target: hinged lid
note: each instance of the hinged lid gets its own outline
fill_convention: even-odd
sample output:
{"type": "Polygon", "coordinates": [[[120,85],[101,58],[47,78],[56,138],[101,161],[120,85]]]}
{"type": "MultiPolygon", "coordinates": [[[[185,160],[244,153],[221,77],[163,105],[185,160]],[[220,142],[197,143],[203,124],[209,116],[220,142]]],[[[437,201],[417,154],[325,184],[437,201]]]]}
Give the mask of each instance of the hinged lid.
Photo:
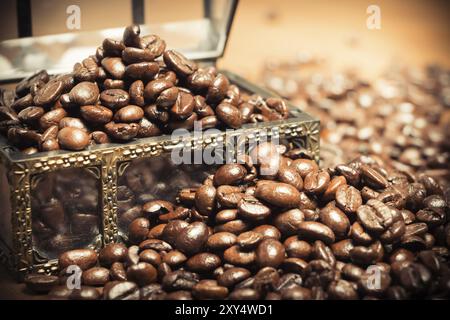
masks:
{"type": "MultiPolygon", "coordinates": [[[[80,32],[72,32],[52,35],[24,37],[0,42],[0,82],[8,82],[21,79],[41,69],[45,69],[52,74],[71,72],[74,64],[95,53],[96,48],[100,45],[105,38],[121,39],[125,25],[117,28],[80,32]]],[[[141,24],[141,35],[156,34],[166,41],[168,48],[177,49],[191,59],[215,63],[216,59],[223,55],[234,16],[238,0],[203,0],[203,18],[157,24],[143,23],[143,10],[151,10],[151,8],[144,8],[144,1],[132,0],[133,22],[141,24]]],[[[23,35],[31,32],[27,26],[31,26],[30,9],[18,6],[19,34],[23,35]]],[[[172,1],[174,11],[177,6],[177,1],[172,1]]]]}

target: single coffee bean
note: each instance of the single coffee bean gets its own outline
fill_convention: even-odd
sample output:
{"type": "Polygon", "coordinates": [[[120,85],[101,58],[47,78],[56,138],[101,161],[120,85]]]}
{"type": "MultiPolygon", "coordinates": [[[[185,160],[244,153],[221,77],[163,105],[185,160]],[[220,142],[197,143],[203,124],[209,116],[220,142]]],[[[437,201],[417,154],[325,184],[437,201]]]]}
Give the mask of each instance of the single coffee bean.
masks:
{"type": "Polygon", "coordinates": [[[41,117],[45,112],[43,108],[41,107],[30,106],[22,110],[18,113],[18,118],[23,122],[30,124],[36,123],[41,117]]]}
{"type": "Polygon", "coordinates": [[[332,205],[328,205],[320,211],[320,221],[326,225],[334,232],[336,236],[341,238],[344,237],[348,234],[350,227],[350,222],[347,216],[338,208],[332,205]]]}
{"type": "MultiPolygon", "coordinates": [[[[172,267],[177,267],[186,262],[189,259],[180,251],[176,250],[172,250],[165,254],[162,261],[172,267]]],[[[147,251],[149,250],[144,250],[147,251]]]]}
{"type": "Polygon", "coordinates": [[[246,219],[252,220],[254,221],[261,220],[269,216],[271,212],[270,208],[261,203],[259,200],[252,196],[246,195],[242,196],[237,205],[238,209],[238,215],[246,219]]]}
{"type": "Polygon", "coordinates": [[[292,236],[288,238],[287,238],[284,243],[285,249],[288,257],[293,258],[308,259],[312,251],[312,247],[311,246],[308,242],[301,240],[299,240],[297,236],[292,236]]]}
{"type": "Polygon", "coordinates": [[[208,229],[206,224],[202,222],[194,222],[182,230],[179,234],[175,241],[176,248],[185,253],[191,255],[199,252],[202,250],[208,239],[209,234],[208,229]]]}
{"type": "Polygon", "coordinates": [[[116,110],[128,105],[130,100],[129,94],[125,91],[121,89],[109,89],[102,91],[100,95],[100,99],[103,105],[111,109],[116,110]]]}
{"type": "Polygon", "coordinates": [[[244,250],[250,250],[255,249],[264,238],[265,237],[261,234],[253,231],[249,231],[242,233],[237,237],[236,241],[239,246],[244,250]]]}
{"type": "Polygon", "coordinates": [[[362,200],[360,192],[354,187],[349,185],[341,185],[336,191],[336,205],[347,214],[352,214],[356,213],[357,209],[362,205],[362,200]]]}
{"type": "Polygon", "coordinates": [[[35,105],[40,106],[46,105],[54,102],[58,99],[62,92],[63,92],[64,86],[63,82],[60,81],[56,79],[53,79],[48,82],[40,89],[38,91],[35,96],[34,95],[33,101],[35,105]]]}
{"type": "Polygon", "coordinates": [[[28,274],[24,279],[27,289],[31,290],[33,292],[42,294],[43,293],[47,293],[54,287],[58,284],[58,280],[59,280],[57,276],[53,276],[36,274],[28,274]]]}
{"type": "Polygon", "coordinates": [[[304,182],[304,186],[305,192],[316,195],[321,194],[326,190],[330,182],[330,177],[327,171],[319,171],[315,172],[313,171],[308,174],[305,178],[304,182]]]}
{"type": "Polygon", "coordinates": [[[228,185],[234,185],[239,184],[242,180],[247,174],[245,167],[239,164],[227,164],[222,166],[218,169],[214,175],[213,181],[215,186],[228,185]]]}
{"type": "Polygon", "coordinates": [[[124,77],[135,80],[143,80],[148,81],[154,78],[154,76],[158,73],[159,67],[157,63],[155,62],[140,62],[136,63],[130,64],[129,65],[125,67],[125,70],[123,76],[124,77]]]}
{"type": "Polygon", "coordinates": [[[136,283],[129,281],[114,281],[116,282],[111,282],[106,285],[104,289],[103,298],[106,300],[138,300],[140,295],[138,287],[136,283]]]}
{"type": "Polygon", "coordinates": [[[225,250],[223,256],[225,261],[231,264],[241,266],[249,266],[256,262],[256,252],[252,251],[247,252],[242,250],[238,245],[234,245],[225,250]]]}
{"type": "Polygon", "coordinates": [[[132,139],[137,136],[138,133],[140,128],[138,124],[134,123],[120,123],[110,122],[105,125],[105,130],[109,136],[113,138],[114,139],[121,141],[127,141],[132,139]]]}
{"type": "Polygon", "coordinates": [[[99,105],[85,105],[87,106],[82,106],[80,109],[81,116],[87,121],[96,124],[105,124],[111,121],[113,116],[113,112],[109,109],[103,106],[99,105]]]}
{"type": "Polygon", "coordinates": [[[285,255],[285,249],[283,245],[279,241],[272,239],[264,239],[258,246],[256,252],[256,263],[261,267],[272,267],[276,268],[283,262],[285,255]]]}
{"type": "Polygon", "coordinates": [[[156,281],[157,275],[157,271],[151,264],[144,262],[140,262],[131,266],[127,270],[127,278],[131,281],[135,282],[141,287],[152,283],[156,281]]]}
{"type": "Polygon", "coordinates": [[[88,82],[80,82],[69,91],[68,96],[68,100],[67,102],[71,105],[76,105],[80,106],[87,105],[95,105],[99,97],[99,89],[96,83],[88,82]]]}
{"type": "Polygon", "coordinates": [[[276,227],[286,236],[297,234],[299,225],[301,222],[305,220],[305,216],[303,212],[299,209],[291,209],[281,213],[275,216],[273,222],[276,227]]]}
{"type": "Polygon", "coordinates": [[[186,263],[186,267],[191,271],[199,273],[207,273],[211,272],[215,269],[221,265],[221,259],[217,255],[210,253],[203,252],[205,253],[199,253],[195,255],[188,259],[186,263]]]}
{"type": "Polygon", "coordinates": [[[100,264],[106,267],[110,267],[113,263],[118,262],[124,262],[126,258],[127,254],[127,249],[125,245],[124,244],[116,243],[112,243],[114,244],[109,244],[107,245],[100,251],[99,256],[99,260],[100,264]]]}
{"type": "Polygon", "coordinates": [[[114,116],[114,120],[117,122],[123,122],[127,123],[132,122],[138,122],[144,117],[144,113],[143,109],[137,106],[133,105],[129,105],[127,106],[122,108],[116,112],[114,116]]]}
{"type": "Polygon", "coordinates": [[[204,280],[200,281],[193,287],[192,292],[194,296],[198,299],[223,299],[227,297],[228,293],[228,288],[218,285],[216,280],[204,280]]]}
{"type": "Polygon", "coordinates": [[[202,215],[209,215],[215,209],[216,205],[216,196],[217,190],[213,186],[203,185],[197,191],[195,195],[195,201],[196,207],[202,215]]]}
{"type": "Polygon", "coordinates": [[[298,190],[294,187],[290,185],[285,183],[280,183],[274,182],[272,183],[258,184],[255,191],[255,196],[259,199],[267,202],[278,207],[285,208],[293,208],[299,205],[300,199],[300,194],[298,190]]]}
{"type": "Polygon", "coordinates": [[[315,161],[307,159],[297,159],[292,162],[291,167],[292,167],[300,174],[303,179],[306,178],[307,175],[312,172],[317,172],[319,169],[317,164],[315,161]]]}
{"type": "Polygon", "coordinates": [[[52,126],[59,126],[59,122],[65,117],[67,116],[67,112],[62,108],[58,108],[50,111],[41,116],[40,120],[39,118],[39,123],[42,130],[46,130],[52,126]]]}
{"type": "Polygon", "coordinates": [[[210,236],[209,237],[205,246],[211,250],[217,250],[219,251],[224,250],[232,246],[236,243],[237,237],[233,233],[227,232],[217,232],[210,236]]]}
{"type": "Polygon", "coordinates": [[[221,102],[216,108],[216,114],[218,119],[229,127],[235,129],[240,128],[242,124],[242,117],[240,112],[238,108],[226,102],[221,102]]]}
{"type": "Polygon", "coordinates": [[[60,145],[64,148],[71,150],[82,150],[86,148],[89,144],[90,140],[90,136],[84,131],[80,129],[76,128],[69,127],[65,127],[60,130],[58,134],[58,140],[60,145]]]}
{"type": "Polygon", "coordinates": [[[335,240],[335,235],[333,231],[329,227],[322,223],[311,221],[304,221],[299,224],[299,229],[298,233],[300,237],[307,239],[314,240],[320,240],[328,245],[332,244],[335,240]]]}
{"type": "Polygon", "coordinates": [[[163,57],[164,61],[168,68],[174,72],[181,77],[186,77],[190,75],[199,68],[194,62],[187,59],[180,53],[174,50],[168,50],[164,52],[163,57]]]}
{"type": "Polygon", "coordinates": [[[97,254],[94,250],[90,249],[75,249],[70,251],[64,252],[59,258],[58,262],[61,269],[65,269],[71,265],[76,265],[82,269],[82,270],[86,270],[94,266],[97,262],[97,254]]]}
{"type": "Polygon", "coordinates": [[[376,189],[383,189],[387,187],[388,185],[388,180],[376,170],[366,165],[362,165],[364,166],[361,166],[361,174],[364,181],[367,185],[376,189]]]}
{"type": "Polygon", "coordinates": [[[94,267],[87,270],[82,273],[82,283],[87,286],[104,286],[110,279],[110,272],[107,268],[99,267],[94,267]]]}
{"type": "Polygon", "coordinates": [[[234,267],[227,270],[219,276],[217,277],[217,281],[219,285],[223,286],[228,287],[228,288],[233,287],[238,283],[243,281],[251,276],[251,272],[248,270],[244,268],[238,267],[234,267]]]}
{"type": "MultiPolygon", "coordinates": [[[[230,84],[228,79],[225,75],[221,74],[217,74],[217,75],[213,81],[212,85],[208,89],[206,97],[206,101],[210,104],[216,104],[225,99],[230,84]]],[[[241,120],[241,116],[239,110],[234,106],[228,102],[224,101],[223,103],[234,108],[238,111],[240,122],[241,120]]],[[[235,111],[233,108],[233,114],[235,111]]],[[[225,112],[228,114],[230,112],[225,112]]]]}

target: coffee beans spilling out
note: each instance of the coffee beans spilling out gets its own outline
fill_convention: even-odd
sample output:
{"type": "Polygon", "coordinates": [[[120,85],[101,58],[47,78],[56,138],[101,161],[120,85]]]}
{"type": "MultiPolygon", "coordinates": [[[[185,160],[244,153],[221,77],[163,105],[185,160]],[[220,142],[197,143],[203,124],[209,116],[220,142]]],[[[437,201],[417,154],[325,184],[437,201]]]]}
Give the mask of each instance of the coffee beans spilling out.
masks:
{"type": "MultiPolygon", "coordinates": [[[[450,71],[435,65],[422,69],[403,67],[397,64],[383,75],[367,80],[356,69],[350,72],[330,72],[326,65],[313,57],[309,58],[303,57],[299,60],[292,59],[288,62],[277,61],[267,65],[264,74],[264,80],[267,86],[321,120],[321,145],[333,150],[325,160],[329,166],[348,161],[361,154],[382,158],[390,166],[399,170],[415,173],[422,172],[437,179],[444,187],[450,186],[450,71]]],[[[321,157],[327,157],[328,151],[322,147],[321,157]]]]}
{"type": "MultiPolygon", "coordinates": [[[[144,215],[129,223],[127,244],[109,244],[98,253],[89,249],[72,250],[61,255],[59,261],[61,272],[59,277],[31,275],[26,279],[27,287],[37,292],[47,292],[50,298],[57,299],[339,299],[381,299],[448,298],[450,293],[450,270],[449,257],[450,239],[449,206],[442,189],[435,179],[426,175],[411,175],[386,166],[378,157],[360,156],[346,164],[322,170],[310,159],[298,157],[303,153],[278,147],[264,142],[251,151],[253,160],[240,164],[227,164],[222,166],[199,187],[181,190],[175,203],[154,199],[143,206],[144,215]],[[65,284],[67,277],[65,268],[72,264],[78,265],[83,270],[81,289],[68,290],[65,284]],[[263,174],[269,164],[273,170],[270,174],[263,174]]],[[[190,70],[189,64],[182,64],[182,71],[190,70]]]]}
{"type": "Polygon", "coordinates": [[[151,137],[169,133],[176,129],[194,129],[194,122],[199,122],[202,129],[217,128],[240,128],[242,124],[284,119],[288,117],[288,110],[284,101],[278,98],[264,99],[260,96],[244,93],[225,76],[212,67],[203,68],[174,50],[166,49],[166,42],[155,35],[141,36],[138,24],[125,28],[122,40],[105,39],[95,54],[74,65],[73,72],[51,77],[44,69],[21,81],[14,90],[2,90],[0,96],[0,132],[7,136],[10,143],[28,154],[61,149],[72,150],[82,150],[93,144],[101,144],[111,142],[125,142],[137,138],[151,137]]]}

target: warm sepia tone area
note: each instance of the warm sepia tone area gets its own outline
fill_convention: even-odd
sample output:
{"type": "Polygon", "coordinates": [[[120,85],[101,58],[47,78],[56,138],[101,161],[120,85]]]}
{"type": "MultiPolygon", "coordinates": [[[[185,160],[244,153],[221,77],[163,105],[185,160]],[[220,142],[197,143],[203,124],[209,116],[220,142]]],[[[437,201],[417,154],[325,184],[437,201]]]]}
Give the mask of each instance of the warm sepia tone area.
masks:
{"type": "MultiPolygon", "coordinates": [[[[314,164],[315,170],[326,177],[318,176],[317,172],[308,172],[300,177],[302,186],[294,190],[294,202],[301,197],[296,194],[301,192],[315,198],[316,203],[314,209],[305,209],[317,214],[316,220],[306,220],[301,222],[319,221],[318,214],[321,210],[317,204],[331,203],[342,209],[349,216],[354,219],[346,225],[340,236],[325,237],[324,241],[328,247],[344,239],[351,241],[351,230],[356,223],[360,229],[362,242],[366,245],[376,242],[379,246],[392,245],[389,250],[394,251],[395,245],[399,244],[412,251],[416,250],[413,246],[418,246],[417,252],[426,250],[425,259],[431,257],[426,255],[433,251],[436,242],[440,247],[434,251],[445,256],[448,269],[448,254],[450,246],[449,200],[450,198],[450,171],[448,165],[450,157],[449,131],[450,125],[450,37],[450,0],[344,0],[340,1],[314,0],[240,0],[235,16],[224,54],[217,62],[218,68],[233,72],[261,86],[266,86],[279,94],[285,101],[278,96],[273,104],[277,107],[276,102],[288,109],[284,102],[288,100],[299,109],[317,118],[316,141],[321,143],[321,162],[319,166],[314,162],[313,156],[292,152],[292,158],[288,161],[304,160],[314,164]],[[394,207],[396,213],[409,210],[412,216],[410,224],[420,222],[422,229],[417,232],[420,236],[415,237],[411,243],[407,243],[403,234],[408,226],[402,215],[402,236],[393,235],[394,240],[381,244],[386,239],[371,238],[370,232],[365,232],[356,217],[358,208],[365,206],[367,199],[387,202],[394,207]],[[400,172],[407,184],[408,192],[418,199],[399,199],[399,193],[388,194],[387,190],[394,184],[389,178],[402,180],[398,177],[390,177],[391,171],[400,172]],[[345,185],[343,199],[344,204],[339,204],[335,194],[325,196],[330,181],[336,177],[343,178],[335,184],[335,190],[339,187],[338,183],[345,185]],[[380,29],[370,29],[367,22],[371,15],[367,10],[373,5],[380,9],[380,29]],[[357,169],[343,164],[359,157],[366,157],[367,163],[362,160],[357,169]],[[382,168],[377,171],[368,165],[378,166],[377,161],[393,164],[388,169],[382,168]],[[319,191],[315,190],[313,181],[324,180],[324,187],[319,191]],[[302,185],[310,173],[317,175],[310,179],[309,191],[302,185]],[[429,213],[431,217],[415,218],[416,212],[426,208],[424,215],[429,213]],[[360,186],[355,188],[349,178],[354,171],[357,176],[355,184],[360,186]],[[347,198],[359,198],[357,203],[346,203],[347,198]],[[435,180],[445,186],[441,188],[433,184],[435,180]],[[423,200],[431,195],[435,197],[428,202],[423,200]],[[334,158],[328,162],[323,160],[324,156],[334,158]],[[352,207],[346,211],[340,207],[352,207]],[[429,236],[427,241],[419,237],[429,236]],[[373,155],[375,160],[367,161],[373,155]],[[327,171],[322,168],[334,168],[327,171]],[[438,213],[433,217],[434,209],[438,213]],[[342,169],[336,169],[340,164],[342,169]],[[378,200],[380,196],[385,200],[378,200]],[[367,170],[363,172],[362,166],[367,170]],[[369,240],[363,238],[369,236],[369,240]]],[[[78,5],[81,10],[81,32],[110,28],[122,28],[133,24],[132,0],[30,0],[31,12],[31,29],[33,37],[70,32],[66,25],[68,14],[65,10],[72,5],[78,5]]],[[[144,0],[144,25],[203,18],[204,0],[144,0]]],[[[103,88],[104,83],[100,84],[101,92],[108,90],[125,90],[128,96],[129,83],[141,81],[142,85],[141,96],[143,103],[139,106],[132,105],[142,113],[138,118],[139,122],[147,116],[147,109],[144,117],[144,107],[152,106],[157,108],[156,94],[151,98],[146,97],[144,102],[144,87],[168,70],[178,77],[177,71],[172,72],[170,62],[156,63],[155,56],[146,61],[156,65],[156,72],[142,81],[138,76],[117,76],[103,72],[114,81],[121,82],[121,89],[103,88]]],[[[17,0],[1,0],[0,9],[3,14],[0,29],[0,42],[18,38],[19,34],[17,11],[17,0]]],[[[26,289],[24,284],[18,284],[0,263],[0,299],[45,299],[45,296],[33,295],[26,289]]],[[[59,110],[77,105],[81,107],[97,107],[101,98],[98,91],[93,100],[85,103],[75,103],[67,91],[61,96],[62,88],[57,97],[50,102],[42,103],[46,108],[58,104],[59,110]],[[66,106],[60,101],[65,99],[66,106]]],[[[185,88],[183,95],[200,96],[200,91],[204,92],[203,102],[207,101],[215,110],[219,104],[227,99],[232,86],[227,83],[222,96],[215,101],[208,100],[209,89],[221,74],[211,73],[210,87],[198,89],[185,88]]],[[[167,169],[160,163],[161,167],[155,166],[155,178],[158,174],[178,176],[173,184],[182,185],[186,179],[178,171],[167,169]]],[[[175,78],[164,90],[177,89],[192,79],[187,77],[200,70],[189,70],[179,78],[175,78]]],[[[132,103],[128,101],[115,110],[115,118],[112,110],[105,110],[111,113],[109,120],[104,121],[101,126],[116,122],[131,123],[138,120],[123,120],[117,116],[118,110],[125,106],[130,107],[132,103]]],[[[102,65],[102,61],[112,57],[121,61],[126,41],[122,41],[119,54],[103,55],[94,64],[102,65]]],[[[143,163],[133,169],[138,181],[140,179],[151,165],[143,163]]],[[[38,94],[32,96],[30,86],[24,94],[31,97],[31,102],[18,113],[24,109],[40,107],[35,98],[38,94]]],[[[83,148],[66,150],[87,150],[98,141],[92,142],[92,131],[86,131],[86,142],[83,148]]],[[[242,91],[237,93],[236,103],[237,117],[241,117],[242,112],[238,107],[247,102],[241,99],[244,89],[236,89],[242,91]]],[[[280,205],[276,204],[272,206],[286,212],[293,208],[300,210],[300,205],[280,205]]],[[[176,49],[176,45],[167,39],[167,46],[156,56],[160,58],[164,50],[176,49]]],[[[24,128],[38,126],[38,120],[32,119],[27,122],[19,119],[25,123],[24,128]]],[[[281,238],[286,239],[284,234],[279,236],[281,261],[285,258],[284,250],[281,238]]],[[[389,259],[390,251],[380,253],[381,257],[376,263],[389,259]]],[[[15,84],[1,82],[0,88],[14,89],[15,84]]],[[[76,174],[68,175],[65,187],[70,185],[70,179],[78,179],[76,174]]],[[[17,91],[11,91],[15,102],[22,98],[17,91]]],[[[55,126],[56,134],[65,127],[57,122],[55,126]]],[[[178,91],[175,92],[175,100],[167,104],[171,107],[178,101],[178,91]]],[[[111,184],[114,191],[112,199],[118,198],[116,190],[119,186],[111,184]]],[[[214,204],[210,206],[216,210],[230,207],[214,204]]],[[[130,203],[139,198],[137,191],[135,195],[129,196],[130,203]]],[[[270,198],[275,191],[267,189],[265,197],[270,198]]],[[[266,214],[263,218],[257,217],[255,225],[269,216],[270,212],[266,214]]],[[[56,144],[59,149],[39,150],[45,152],[59,150],[60,137],[56,144]]],[[[142,196],[139,201],[146,203],[153,201],[142,196]]],[[[163,192],[177,194],[176,188],[171,186],[171,190],[163,192]]],[[[371,231],[378,236],[380,233],[376,225],[371,231]]],[[[151,185],[157,185],[153,177],[147,179],[151,185]]],[[[215,219],[217,213],[212,214],[211,208],[205,219],[209,218],[208,214],[215,219]]],[[[285,111],[286,116],[274,120],[286,120],[290,111],[285,111]]],[[[57,44],[51,47],[51,53],[58,51],[57,44]]],[[[123,190],[128,188],[128,180],[124,179],[123,190]]],[[[72,76],[72,85],[77,84],[78,79],[72,76]]],[[[222,119],[213,118],[220,124],[225,123],[222,119]]],[[[0,169],[0,179],[7,176],[0,169]]],[[[194,198],[189,198],[193,204],[197,199],[194,191],[194,198]]],[[[298,229],[288,236],[298,236],[298,229]]],[[[253,250],[257,245],[253,243],[247,246],[253,250]]],[[[111,206],[113,212],[119,211],[117,206],[111,206]]],[[[189,115],[195,115],[193,104],[189,115]]],[[[136,137],[142,138],[136,135],[125,141],[127,143],[136,137]]],[[[155,136],[166,134],[162,129],[155,136]]],[[[374,210],[367,208],[367,217],[374,210]]],[[[350,264],[352,260],[346,256],[346,263],[350,264]]],[[[178,121],[188,120],[182,115],[178,121]]],[[[18,55],[13,55],[15,61],[19,61],[18,55]]],[[[230,126],[236,130],[242,125],[230,126]]],[[[206,240],[209,231],[203,231],[206,240]]],[[[0,195],[0,200],[10,197],[0,195]]],[[[138,48],[127,43],[126,47],[138,48]]],[[[168,123],[161,121],[161,128],[168,123]]],[[[95,185],[91,188],[96,191],[99,187],[95,185]]],[[[107,138],[107,143],[116,140],[107,138]]],[[[297,151],[304,147],[295,146],[297,151]]],[[[266,120],[256,120],[251,124],[266,120]]],[[[27,199],[18,196],[14,199],[27,199]]],[[[5,177],[3,183],[9,183],[5,177]]],[[[292,258],[286,253],[286,259],[292,258]]],[[[450,288],[448,280],[446,290],[450,288]]],[[[370,216],[367,223],[370,227],[370,216]]],[[[364,267],[370,264],[363,262],[364,267]]],[[[192,42],[188,36],[186,41],[192,42]]],[[[43,143],[38,142],[41,149],[43,143]]],[[[148,232],[143,236],[146,240],[148,232]]],[[[280,261],[274,269],[281,265],[280,261]]],[[[31,63],[37,60],[33,57],[31,63]]],[[[206,67],[200,71],[206,72],[206,67]]],[[[92,82],[90,79],[82,82],[92,82]]],[[[211,188],[222,186],[218,184],[211,188]]],[[[134,62],[126,65],[138,64],[134,62]]],[[[87,212],[80,212],[82,216],[87,212]]],[[[247,97],[252,95],[246,92],[247,97]]],[[[174,54],[176,60],[179,56],[174,54]]],[[[7,130],[8,140],[10,134],[7,130]]],[[[289,182],[279,180],[286,184],[289,182]]],[[[136,189],[142,189],[139,185],[136,189]]],[[[383,230],[387,234],[389,230],[383,230]]],[[[362,249],[366,248],[358,244],[362,249]]],[[[356,294],[356,298],[362,298],[356,294]]],[[[100,173],[104,176],[108,174],[100,173]]]]}
{"type": "MultiPolygon", "coordinates": [[[[380,0],[376,1],[356,0],[332,1],[244,0],[239,4],[225,56],[220,62],[220,66],[247,76],[257,81],[258,69],[268,59],[287,58],[294,57],[299,53],[317,54],[339,68],[344,67],[352,67],[363,68],[369,74],[375,74],[394,61],[416,65],[435,63],[450,67],[450,10],[448,2],[444,0],[413,0],[409,1],[393,0],[380,0]],[[381,8],[381,30],[368,30],[366,26],[367,7],[373,3],[381,8]]],[[[82,11],[81,31],[85,31],[100,28],[125,26],[131,22],[131,1],[115,0],[79,1],[69,0],[58,1],[44,0],[31,0],[33,34],[41,35],[66,32],[65,21],[67,16],[65,10],[71,4],[78,4],[82,11]],[[102,13],[99,20],[98,11],[102,13]]],[[[202,0],[179,1],[145,0],[145,21],[151,23],[181,20],[202,17],[202,0]]],[[[15,0],[5,0],[0,3],[1,12],[9,12],[2,21],[0,39],[9,39],[17,36],[17,21],[15,17],[15,0]]]]}

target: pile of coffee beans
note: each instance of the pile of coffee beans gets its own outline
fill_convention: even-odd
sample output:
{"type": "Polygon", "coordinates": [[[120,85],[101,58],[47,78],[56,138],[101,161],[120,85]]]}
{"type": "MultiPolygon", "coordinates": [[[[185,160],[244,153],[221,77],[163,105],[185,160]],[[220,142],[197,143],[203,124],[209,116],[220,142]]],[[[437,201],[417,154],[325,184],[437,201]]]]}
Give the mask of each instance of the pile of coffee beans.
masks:
{"type": "Polygon", "coordinates": [[[10,143],[28,154],[61,149],[72,150],[82,150],[93,144],[130,141],[135,138],[157,136],[182,128],[191,130],[197,120],[203,128],[240,128],[242,124],[284,119],[288,117],[288,110],[284,101],[278,98],[263,99],[259,96],[246,94],[213,67],[202,68],[176,51],[166,49],[166,42],[155,35],[141,36],[138,24],[126,28],[121,41],[107,38],[93,55],[74,65],[73,72],[51,77],[44,69],[21,81],[14,90],[2,90],[0,96],[0,132],[7,136],[10,143]]]}
{"type": "MultiPolygon", "coordinates": [[[[335,149],[325,161],[329,166],[348,161],[361,154],[379,157],[391,166],[399,170],[417,173],[422,172],[435,178],[444,186],[450,186],[450,71],[435,65],[420,69],[416,69],[397,63],[384,74],[367,81],[358,69],[342,72],[332,72],[324,61],[312,56],[301,55],[298,59],[293,59],[289,62],[277,61],[268,63],[264,71],[264,81],[266,85],[299,106],[305,111],[321,119],[321,138],[324,146],[335,149]]],[[[321,156],[325,157],[327,153],[322,151],[321,156]]]]}
{"type": "Polygon", "coordinates": [[[60,276],[30,275],[24,280],[30,290],[47,294],[52,299],[331,299],[379,299],[448,298],[450,293],[450,270],[449,257],[450,239],[449,206],[442,189],[435,179],[424,174],[416,176],[386,166],[379,157],[360,156],[346,164],[322,170],[313,160],[300,157],[303,153],[264,142],[251,151],[251,157],[243,157],[239,163],[223,165],[199,187],[180,190],[176,203],[160,200],[150,201],[143,206],[143,215],[129,224],[127,244],[109,244],[98,253],[89,249],[76,249],[64,253],[59,257],[60,276]],[[67,268],[76,264],[82,271],[80,289],[69,289],[66,284],[71,274],[67,268]]]}

